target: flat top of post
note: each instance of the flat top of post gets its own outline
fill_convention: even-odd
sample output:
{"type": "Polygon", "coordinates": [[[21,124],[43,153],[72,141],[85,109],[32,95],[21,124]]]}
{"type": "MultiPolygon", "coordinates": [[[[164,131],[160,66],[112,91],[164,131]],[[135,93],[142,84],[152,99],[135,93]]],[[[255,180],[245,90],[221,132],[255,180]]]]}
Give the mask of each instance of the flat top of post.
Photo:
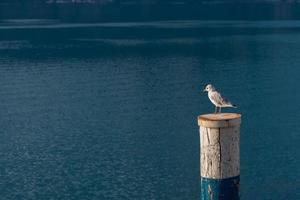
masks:
{"type": "Polygon", "coordinates": [[[216,121],[230,120],[233,119],[241,118],[241,115],[236,113],[210,113],[212,114],[207,114],[201,115],[200,114],[199,119],[203,120],[216,121]]]}
{"type": "Polygon", "coordinates": [[[228,127],[238,125],[241,123],[241,114],[233,113],[211,113],[213,114],[208,114],[200,115],[198,118],[198,124],[199,126],[210,127],[220,128],[223,127],[228,127]]]}

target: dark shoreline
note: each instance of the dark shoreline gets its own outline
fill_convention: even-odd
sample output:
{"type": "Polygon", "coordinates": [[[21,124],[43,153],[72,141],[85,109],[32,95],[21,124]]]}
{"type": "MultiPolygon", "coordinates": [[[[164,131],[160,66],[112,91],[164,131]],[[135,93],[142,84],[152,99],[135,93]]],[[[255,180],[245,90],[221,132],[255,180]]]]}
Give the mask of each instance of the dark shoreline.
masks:
{"type": "Polygon", "coordinates": [[[141,21],[172,20],[300,20],[300,4],[296,3],[228,3],[206,4],[196,3],[198,4],[117,4],[119,5],[111,4],[104,5],[90,4],[6,4],[0,4],[0,20],[7,19],[54,19],[66,22],[118,22],[141,21]]]}

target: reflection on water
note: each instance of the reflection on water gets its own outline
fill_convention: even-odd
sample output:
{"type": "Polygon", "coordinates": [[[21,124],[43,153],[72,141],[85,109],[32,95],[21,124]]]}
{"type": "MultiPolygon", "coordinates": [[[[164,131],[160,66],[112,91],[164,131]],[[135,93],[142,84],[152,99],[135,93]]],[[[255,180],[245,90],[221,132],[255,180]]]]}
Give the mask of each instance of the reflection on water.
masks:
{"type": "MultiPolygon", "coordinates": [[[[263,199],[299,199],[299,160],[298,145],[299,137],[298,123],[300,106],[295,99],[299,99],[298,86],[300,38],[295,30],[289,31],[283,27],[287,23],[292,27],[298,27],[298,22],[271,22],[268,27],[275,23],[281,25],[271,33],[250,29],[245,32],[240,22],[229,22],[233,28],[228,31],[235,34],[215,34],[215,28],[195,24],[196,31],[200,26],[208,35],[175,34],[167,38],[163,33],[155,32],[156,38],[149,38],[149,33],[154,27],[144,30],[142,25],[134,31],[126,34],[132,38],[125,38],[119,33],[112,29],[107,30],[106,37],[102,37],[103,30],[93,29],[88,38],[83,33],[87,27],[80,27],[72,36],[62,35],[62,39],[53,33],[69,33],[59,28],[54,32],[43,27],[43,39],[35,38],[30,34],[38,35],[40,31],[34,31],[20,38],[13,28],[5,33],[12,38],[0,37],[0,104],[1,108],[0,117],[0,147],[1,197],[7,199],[199,199],[199,139],[196,118],[199,113],[212,112],[213,108],[201,90],[206,83],[211,82],[239,107],[237,111],[243,114],[241,142],[241,200],[251,200],[259,196],[263,199]],[[109,37],[119,34],[119,38],[109,37]],[[144,33],[146,37],[135,33],[144,33]]],[[[190,22],[176,22],[179,30],[181,23],[187,23],[194,30],[190,22]]],[[[262,22],[250,22],[258,28],[262,22]]],[[[173,28],[165,27],[167,32],[173,32],[173,28]]],[[[202,22],[212,26],[214,22],[202,22]]],[[[155,26],[164,26],[162,22],[155,26]]]]}
{"type": "Polygon", "coordinates": [[[94,23],[62,23],[58,20],[44,19],[2,19],[0,23],[1,24],[0,29],[4,29],[25,28],[60,28],[83,27],[141,27],[164,28],[197,28],[201,27],[205,28],[224,27],[228,27],[235,28],[233,27],[242,28],[248,27],[259,28],[293,28],[300,27],[300,21],[292,21],[288,20],[274,21],[229,21],[230,20],[222,21],[223,20],[218,21],[188,20],[165,21],[141,22],[116,22],[94,23]]]}

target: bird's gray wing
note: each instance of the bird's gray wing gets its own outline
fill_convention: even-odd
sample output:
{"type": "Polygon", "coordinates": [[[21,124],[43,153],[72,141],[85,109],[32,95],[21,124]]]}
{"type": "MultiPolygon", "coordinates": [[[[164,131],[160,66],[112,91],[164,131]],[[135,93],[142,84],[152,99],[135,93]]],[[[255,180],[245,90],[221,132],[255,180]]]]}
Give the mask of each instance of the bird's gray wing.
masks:
{"type": "Polygon", "coordinates": [[[216,102],[217,104],[222,105],[224,104],[224,100],[221,95],[221,94],[215,91],[216,92],[213,92],[211,96],[212,100],[216,102]]]}
{"type": "Polygon", "coordinates": [[[224,97],[221,97],[222,99],[223,104],[226,105],[231,105],[231,102],[224,97]]]}
{"type": "Polygon", "coordinates": [[[213,94],[213,98],[215,98],[214,100],[220,104],[220,105],[227,106],[232,106],[232,103],[224,97],[221,97],[223,96],[219,93],[217,92],[216,91],[214,96],[213,94]]]}

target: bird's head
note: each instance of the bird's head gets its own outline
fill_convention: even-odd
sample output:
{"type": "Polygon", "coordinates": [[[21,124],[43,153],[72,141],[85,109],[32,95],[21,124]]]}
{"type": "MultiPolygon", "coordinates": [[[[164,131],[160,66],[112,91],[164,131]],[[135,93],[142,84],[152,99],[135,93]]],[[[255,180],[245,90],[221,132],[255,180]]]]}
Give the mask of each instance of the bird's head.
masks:
{"type": "Polygon", "coordinates": [[[215,90],[215,89],[211,84],[207,84],[209,85],[206,85],[203,91],[203,92],[207,92],[215,90]]]}

